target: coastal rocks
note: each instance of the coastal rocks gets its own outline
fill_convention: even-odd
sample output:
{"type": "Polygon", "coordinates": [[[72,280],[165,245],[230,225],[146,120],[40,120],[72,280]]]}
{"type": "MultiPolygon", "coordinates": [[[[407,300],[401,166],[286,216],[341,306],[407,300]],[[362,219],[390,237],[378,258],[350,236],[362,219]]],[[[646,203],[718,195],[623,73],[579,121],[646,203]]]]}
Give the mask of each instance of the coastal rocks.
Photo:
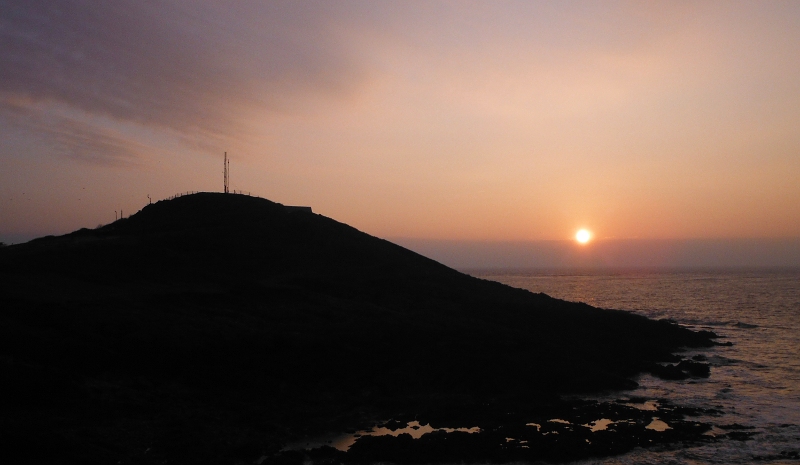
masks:
{"type": "Polygon", "coordinates": [[[709,364],[691,360],[682,360],[676,364],[652,364],[649,370],[653,375],[661,379],[668,380],[684,380],[691,377],[702,378],[707,378],[710,374],[710,368],[709,364]]]}
{"type": "Polygon", "coordinates": [[[753,435],[754,436],[760,433],[756,431],[747,431],[755,429],[754,427],[741,425],[737,423],[725,425],[718,425],[717,427],[723,430],[730,431],[725,436],[733,440],[742,441],[746,441],[752,439],[753,435]]]}
{"type": "Polygon", "coordinates": [[[753,457],[753,462],[772,462],[790,460],[800,460],[800,451],[796,450],[784,450],[778,454],[762,455],[758,455],[753,457]]]}
{"type": "MultiPolygon", "coordinates": [[[[490,415],[486,411],[462,412],[462,418],[474,412],[473,421],[459,425],[452,423],[452,416],[439,417],[434,411],[419,415],[429,422],[422,427],[432,432],[416,437],[406,433],[395,435],[359,435],[349,448],[338,450],[327,446],[308,450],[301,454],[296,451],[288,451],[264,458],[264,464],[336,463],[355,464],[380,462],[399,463],[427,463],[478,462],[501,463],[512,461],[538,461],[561,462],[603,457],[624,453],[636,447],[646,447],[714,441],[714,437],[704,434],[711,430],[710,424],[686,419],[687,416],[712,415],[716,412],[674,406],[663,400],[621,399],[615,402],[561,401],[548,406],[540,405],[533,409],[490,415]],[[471,425],[470,432],[454,430],[455,426],[466,426],[471,425]]],[[[398,428],[409,425],[395,419],[384,423],[398,428]]]]}

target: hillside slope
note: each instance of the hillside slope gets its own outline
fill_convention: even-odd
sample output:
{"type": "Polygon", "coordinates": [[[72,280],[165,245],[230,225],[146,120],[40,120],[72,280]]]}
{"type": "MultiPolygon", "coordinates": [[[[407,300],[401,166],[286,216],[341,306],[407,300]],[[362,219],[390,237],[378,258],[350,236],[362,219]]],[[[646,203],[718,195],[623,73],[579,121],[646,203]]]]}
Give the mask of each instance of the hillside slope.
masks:
{"type": "Polygon", "coordinates": [[[428,411],[467,412],[479,405],[534,407],[557,402],[556,394],[636,386],[629,378],[639,372],[658,370],[657,362],[676,360],[671,353],[683,346],[710,346],[712,334],[692,332],[674,324],[563,301],[467,276],[415,253],[325,217],[307,212],[292,212],[268,200],[240,195],[201,193],[149,205],[135,215],[106,226],[0,249],[0,274],[3,310],[0,314],[0,356],[9,380],[3,387],[9,415],[2,420],[2,433],[37,452],[30,457],[55,463],[64,457],[90,462],[232,463],[277,450],[284,441],[306,434],[362,424],[365,419],[428,411]]]}

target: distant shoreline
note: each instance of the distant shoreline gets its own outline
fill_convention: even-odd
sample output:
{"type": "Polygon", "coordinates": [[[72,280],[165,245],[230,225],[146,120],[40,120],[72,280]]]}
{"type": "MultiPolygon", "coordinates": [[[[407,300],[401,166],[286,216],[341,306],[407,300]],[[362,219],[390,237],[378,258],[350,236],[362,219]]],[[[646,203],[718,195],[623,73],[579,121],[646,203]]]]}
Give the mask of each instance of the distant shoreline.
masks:
{"type": "Polygon", "coordinates": [[[650,269],[784,267],[800,267],[800,237],[782,238],[696,239],[599,239],[582,246],[573,240],[543,241],[485,241],[463,240],[436,240],[405,238],[388,238],[395,243],[456,269],[519,268],[570,269],[605,268],[650,269]]]}
{"type": "Polygon", "coordinates": [[[589,275],[604,274],[660,273],[714,273],[718,272],[729,273],[768,272],[784,273],[800,272],[800,265],[789,265],[785,266],[771,265],[762,265],[760,266],[715,266],[649,267],[645,266],[633,267],[548,267],[475,267],[456,268],[460,272],[474,276],[478,274],[505,273],[530,273],[544,275],[575,275],[585,274],[589,275]]]}

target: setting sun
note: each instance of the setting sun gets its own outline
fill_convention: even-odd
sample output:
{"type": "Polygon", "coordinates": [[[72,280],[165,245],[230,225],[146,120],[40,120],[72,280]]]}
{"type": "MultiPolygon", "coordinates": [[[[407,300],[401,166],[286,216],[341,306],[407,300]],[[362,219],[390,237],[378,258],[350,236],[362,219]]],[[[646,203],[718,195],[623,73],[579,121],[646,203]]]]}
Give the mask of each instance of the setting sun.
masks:
{"type": "Polygon", "coordinates": [[[576,233],[575,238],[579,243],[584,244],[588,243],[591,238],[591,232],[585,229],[581,229],[576,233]]]}

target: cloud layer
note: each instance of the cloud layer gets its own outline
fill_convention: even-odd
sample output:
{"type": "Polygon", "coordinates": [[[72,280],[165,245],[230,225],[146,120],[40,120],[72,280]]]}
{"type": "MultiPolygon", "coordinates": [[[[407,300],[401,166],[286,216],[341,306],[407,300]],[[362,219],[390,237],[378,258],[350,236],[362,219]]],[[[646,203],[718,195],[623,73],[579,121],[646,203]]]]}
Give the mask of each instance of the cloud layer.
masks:
{"type": "Polygon", "coordinates": [[[107,132],[79,119],[81,115],[93,115],[125,123],[163,128],[196,138],[238,137],[247,129],[242,116],[257,110],[263,112],[288,112],[292,95],[310,92],[334,94],[347,91],[357,77],[358,69],[329,32],[330,12],[322,4],[287,2],[144,2],[132,0],[92,1],[70,0],[57,2],[39,1],[1,3],[0,35],[3,45],[0,51],[4,65],[0,69],[0,104],[6,115],[21,124],[56,125],[52,132],[67,153],[84,153],[79,158],[99,160],[130,157],[126,140],[115,141],[107,132]],[[54,124],[51,120],[54,108],[66,109],[54,124]]]}

